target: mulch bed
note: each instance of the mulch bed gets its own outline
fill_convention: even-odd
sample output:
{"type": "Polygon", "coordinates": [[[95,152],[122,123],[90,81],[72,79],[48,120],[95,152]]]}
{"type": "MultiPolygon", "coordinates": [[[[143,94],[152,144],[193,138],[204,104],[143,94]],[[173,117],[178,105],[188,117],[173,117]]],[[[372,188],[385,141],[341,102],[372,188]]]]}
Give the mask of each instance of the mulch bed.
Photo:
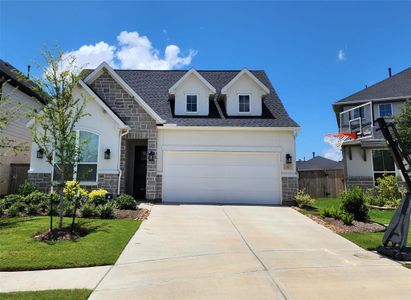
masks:
{"type": "Polygon", "coordinates": [[[37,233],[34,237],[34,239],[42,241],[47,241],[68,240],[74,240],[80,237],[87,235],[88,232],[86,230],[76,229],[72,231],[71,233],[70,228],[64,228],[60,230],[58,229],[53,229],[52,233],[49,230],[45,232],[39,233],[37,233]]]}
{"type": "Polygon", "coordinates": [[[143,208],[138,208],[135,210],[115,210],[115,217],[118,218],[123,218],[121,219],[129,218],[142,221],[147,219],[150,213],[151,212],[147,209],[143,208]]]}
{"type": "Polygon", "coordinates": [[[310,218],[316,222],[328,228],[337,233],[359,233],[370,232],[368,233],[384,231],[386,227],[378,223],[370,222],[365,222],[353,221],[353,224],[349,226],[344,224],[341,220],[337,220],[333,218],[323,218],[319,216],[313,215],[306,215],[310,218]]]}

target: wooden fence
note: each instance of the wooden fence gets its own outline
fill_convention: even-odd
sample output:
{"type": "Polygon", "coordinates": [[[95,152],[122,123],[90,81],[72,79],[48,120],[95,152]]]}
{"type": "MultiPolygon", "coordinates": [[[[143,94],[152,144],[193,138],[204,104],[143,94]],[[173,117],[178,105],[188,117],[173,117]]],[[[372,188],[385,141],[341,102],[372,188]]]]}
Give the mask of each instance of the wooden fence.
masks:
{"type": "Polygon", "coordinates": [[[314,170],[312,171],[299,171],[299,189],[304,189],[310,196],[314,198],[325,197],[336,197],[340,195],[344,190],[344,170],[314,170]]]}
{"type": "Polygon", "coordinates": [[[26,180],[28,176],[28,172],[30,165],[28,164],[10,164],[10,171],[9,190],[9,194],[13,194],[17,192],[18,187],[26,180]]]}

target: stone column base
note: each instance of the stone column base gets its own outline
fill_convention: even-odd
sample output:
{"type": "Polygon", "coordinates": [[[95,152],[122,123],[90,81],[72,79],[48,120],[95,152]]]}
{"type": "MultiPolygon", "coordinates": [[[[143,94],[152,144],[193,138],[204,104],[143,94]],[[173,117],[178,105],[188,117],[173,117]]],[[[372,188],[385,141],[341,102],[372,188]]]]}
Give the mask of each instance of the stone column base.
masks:
{"type": "Polygon", "coordinates": [[[297,192],[298,188],[298,177],[283,177],[281,178],[282,188],[282,205],[284,206],[288,206],[295,205],[295,198],[294,198],[297,192]]]}

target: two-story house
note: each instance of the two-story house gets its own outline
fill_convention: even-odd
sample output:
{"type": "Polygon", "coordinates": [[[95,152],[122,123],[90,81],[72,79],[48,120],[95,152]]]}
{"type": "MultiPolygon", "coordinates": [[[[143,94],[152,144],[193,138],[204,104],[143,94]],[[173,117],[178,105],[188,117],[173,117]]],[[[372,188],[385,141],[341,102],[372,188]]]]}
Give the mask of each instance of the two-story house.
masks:
{"type": "MultiPolygon", "coordinates": [[[[141,199],[160,199],[164,202],[248,203],[253,204],[286,204],[292,201],[297,188],[297,175],[295,165],[295,139],[299,126],[287,113],[264,71],[239,70],[235,71],[157,70],[114,70],[105,62],[90,72],[74,91],[76,97],[88,97],[87,110],[91,116],[82,118],[77,126],[78,138],[87,142],[87,146],[82,155],[82,159],[74,168],[74,179],[89,187],[102,187],[114,194],[127,193],[141,199]]],[[[57,180],[53,174],[53,168],[42,158],[37,156],[38,147],[33,144],[29,174],[30,180],[39,185],[50,185],[51,180],[57,180]]]]}
{"type": "MultiPolygon", "coordinates": [[[[13,116],[8,125],[1,133],[4,137],[11,141],[13,145],[21,145],[20,150],[16,152],[6,148],[0,147],[0,195],[15,192],[17,188],[27,177],[27,172],[30,161],[31,132],[26,126],[28,120],[24,113],[37,108],[39,111],[46,102],[44,95],[39,95],[35,88],[35,84],[14,67],[8,63],[0,59],[0,93],[3,100],[11,101],[10,106],[14,106],[20,103],[22,104],[19,115],[13,116]]],[[[0,114],[5,112],[0,111],[0,114]]]]}
{"type": "Polygon", "coordinates": [[[401,176],[396,167],[392,156],[380,131],[376,131],[378,125],[373,123],[377,118],[382,117],[392,120],[394,116],[399,114],[404,103],[407,99],[411,98],[411,68],[409,68],[391,76],[391,69],[389,69],[389,77],[377,83],[338,101],[333,104],[333,108],[337,118],[337,121],[340,132],[356,132],[357,138],[353,140],[347,140],[342,145],[342,151],[345,170],[345,182],[347,187],[354,186],[368,187],[374,186],[377,178],[387,174],[391,174],[397,176],[401,176]]]}

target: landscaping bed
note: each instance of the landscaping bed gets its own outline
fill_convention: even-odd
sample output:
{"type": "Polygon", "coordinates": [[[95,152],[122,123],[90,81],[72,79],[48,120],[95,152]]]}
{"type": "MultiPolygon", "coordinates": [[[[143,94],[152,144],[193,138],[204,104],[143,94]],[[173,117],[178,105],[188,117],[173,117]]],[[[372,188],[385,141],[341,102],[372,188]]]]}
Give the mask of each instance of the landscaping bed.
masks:
{"type": "MultiPolygon", "coordinates": [[[[7,271],[32,270],[79,267],[84,267],[114,264],[120,254],[141,223],[139,220],[125,219],[78,219],[78,225],[82,230],[86,230],[88,233],[73,240],[45,241],[36,240],[34,237],[40,233],[47,232],[50,220],[49,217],[32,217],[0,218],[0,271],[7,271]]],[[[71,218],[64,218],[64,227],[67,228],[71,223],[71,218]]],[[[58,218],[54,218],[54,228],[57,227],[58,218]]]]}

